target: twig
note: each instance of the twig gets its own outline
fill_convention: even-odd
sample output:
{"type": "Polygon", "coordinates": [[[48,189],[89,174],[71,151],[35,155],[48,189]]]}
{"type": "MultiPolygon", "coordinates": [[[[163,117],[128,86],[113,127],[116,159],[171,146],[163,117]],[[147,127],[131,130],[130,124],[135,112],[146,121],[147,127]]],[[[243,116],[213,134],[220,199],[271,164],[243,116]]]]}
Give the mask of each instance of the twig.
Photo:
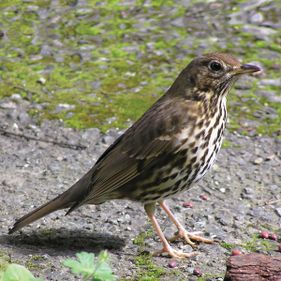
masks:
{"type": "Polygon", "coordinates": [[[8,136],[12,136],[17,137],[24,138],[27,140],[31,140],[48,143],[52,143],[52,144],[71,149],[78,150],[83,150],[87,148],[87,147],[83,145],[79,145],[71,144],[63,142],[59,142],[54,140],[38,138],[21,134],[16,133],[4,130],[3,128],[0,128],[0,133],[3,135],[8,136]]]}
{"type": "Polygon", "coordinates": [[[278,203],[281,203],[281,199],[275,199],[277,200],[268,201],[270,202],[265,202],[264,205],[270,205],[278,203]]]}

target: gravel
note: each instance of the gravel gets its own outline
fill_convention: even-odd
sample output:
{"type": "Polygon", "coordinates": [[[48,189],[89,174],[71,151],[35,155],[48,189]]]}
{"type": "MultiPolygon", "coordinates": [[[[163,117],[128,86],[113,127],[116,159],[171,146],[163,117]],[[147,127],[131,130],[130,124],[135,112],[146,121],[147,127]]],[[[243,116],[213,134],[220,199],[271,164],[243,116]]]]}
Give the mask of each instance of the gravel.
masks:
{"type": "MultiPolygon", "coordinates": [[[[60,263],[67,257],[72,257],[79,251],[97,252],[106,249],[110,252],[112,268],[118,277],[136,278],[138,270],[134,258],[139,254],[140,248],[131,242],[138,234],[151,228],[142,206],[138,203],[126,201],[112,201],[99,206],[83,206],[65,218],[65,211],[58,211],[36,222],[13,235],[9,236],[7,230],[17,218],[65,190],[85,173],[94,163],[102,153],[122,132],[112,129],[105,136],[96,128],[79,131],[64,127],[61,121],[45,121],[39,126],[30,118],[18,118],[27,115],[26,110],[30,107],[29,103],[17,97],[12,97],[1,100],[0,123],[1,132],[0,137],[1,208],[0,213],[0,250],[11,256],[12,260],[25,264],[37,257],[38,268],[34,267],[32,272],[48,280],[76,280],[60,263]],[[4,134],[2,130],[39,139],[46,141],[38,141],[14,135],[4,134]],[[84,149],[73,149],[77,146],[84,149]]],[[[229,243],[243,244],[252,239],[254,235],[263,231],[265,226],[271,231],[278,229],[276,235],[280,237],[280,216],[281,202],[280,197],[281,175],[281,140],[268,137],[249,137],[227,132],[226,139],[233,145],[229,148],[222,149],[214,168],[203,180],[189,191],[168,200],[172,209],[183,224],[191,231],[202,231],[205,236],[213,238],[219,242],[212,245],[198,245],[198,255],[191,259],[177,262],[178,275],[175,280],[196,280],[193,274],[193,268],[199,268],[204,273],[223,276],[225,269],[225,260],[232,253],[219,244],[223,241],[229,243]],[[192,208],[186,208],[185,202],[192,202],[192,208]]],[[[158,217],[167,235],[172,235],[175,229],[161,212],[158,217]]],[[[160,247],[158,238],[154,235],[146,240],[145,251],[152,251],[160,247]]],[[[152,261],[168,270],[168,259],[156,256],[152,261]]],[[[190,251],[190,247],[178,241],[174,247],[190,251]]],[[[281,254],[272,250],[271,254],[281,254]]],[[[170,280],[169,276],[160,280],[170,280]]]]}

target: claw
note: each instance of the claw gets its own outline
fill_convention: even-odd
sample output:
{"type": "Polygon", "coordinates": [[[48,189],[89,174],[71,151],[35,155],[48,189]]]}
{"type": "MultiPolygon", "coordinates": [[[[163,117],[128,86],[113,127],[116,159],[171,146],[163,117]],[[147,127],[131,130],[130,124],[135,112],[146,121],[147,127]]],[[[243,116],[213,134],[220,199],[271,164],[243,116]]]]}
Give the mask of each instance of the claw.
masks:
{"type": "Polygon", "coordinates": [[[185,240],[187,244],[191,245],[193,248],[196,244],[192,241],[207,243],[208,244],[214,243],[214,241],[210,239],[205,238],[198,235],[201,232],[187,232],[180,222],[177,219],[173,214],[169,208],[164,201],[160,201],[159,203],[162,208],[167,214],[168,216],[176,226],[178,228],[178,232],[173,237],[168,240],[170,241],[174,241],[180,238],[184,239],[185,240]]]}
{"type": "Polygon", "coordinates": [[[181,259],[190,258],[198,254],[199,253],[195,252],[188,253],[176,250],[175,250],[171,247],[165,247],[161,250],[157,251],[153,253],[153,256],[157,256],[162,255],[164,254],[169,256],[169,257],[177,259],[181,259]]]}
{"type": "Polygon", "coordinates": [[[192,241],[200,242],[208,244],[210,244],[214,243],[214,241],[210,239],[205,238],[198,235],[202,232],[187,232],[186,230],[182,229],[180,229],[174,236],[169,239],[170,243],[179,239],[184,239],[186,243],[193,247],[194,248],[196,244],[192,241]]]}

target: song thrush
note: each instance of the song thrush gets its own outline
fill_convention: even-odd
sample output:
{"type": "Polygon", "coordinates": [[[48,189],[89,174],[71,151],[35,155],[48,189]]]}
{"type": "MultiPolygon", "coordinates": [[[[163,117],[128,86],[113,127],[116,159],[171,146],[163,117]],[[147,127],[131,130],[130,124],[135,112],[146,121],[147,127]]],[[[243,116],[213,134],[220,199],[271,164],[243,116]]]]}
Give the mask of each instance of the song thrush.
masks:
{"type": "Polygon", "coordinates": [[[167,92],[136,122],[106,150],[91,169],[78,181],[66,191],[47,203],[19,219],[9,231],[10,234],[20,229],[24,226],[50,213],[60,209],[69,208],[67,214],[84,204],[100,204],[108,200],[117,199],[128,199],[144,203],[144,208],[163,244],[163,249],[157,253],[165,253],[176,258],[188,257],[193,254],[174,250],[170,245],[162,232],[154,214],[156,203],[160,205],[178,229],[178,237],[184,238],[187,243],[194,244],[191,240],[211,243],[212,241],[187,232],[170,210],[163,199],[189,189],[195,183],[200,180],[212,165],[220,148],[227,116],[226,105],[226,95],[233,84],[240,75],[261,71],[258,66],[247,64],[242,64],[231,55],[219,53],[211,53],[195,58],[179,75],[167,92]]]}

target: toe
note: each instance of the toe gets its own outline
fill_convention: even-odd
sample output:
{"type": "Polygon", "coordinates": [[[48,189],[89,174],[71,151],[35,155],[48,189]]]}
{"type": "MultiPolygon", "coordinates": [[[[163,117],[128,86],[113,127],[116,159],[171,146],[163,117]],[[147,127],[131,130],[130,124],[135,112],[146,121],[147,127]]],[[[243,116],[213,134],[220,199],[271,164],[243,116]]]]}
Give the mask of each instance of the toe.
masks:
{"type": "Polygon", "coordinates": [[[181,259],[190,258],[198,254],[196,253],[198,252],[192,252],[188,253],[176,250],[175,250],[171,247],[165,248],[165,246],[162,250],[158,251],[153,254],[155,256],[164,255],[177,259],[181,259]]]}
{"type": "Polygon", "coordinates": [[[190,233],[186,232],[186,236],[188,237],[188,240],[184,239],[187,241],[188,244],[188,241],[193,240],[191,241],[203,242],[201,243],[211,244],[215,242],[211,239],[208,239],[204,237],[199,236],[193,233],[190,233]]]}

